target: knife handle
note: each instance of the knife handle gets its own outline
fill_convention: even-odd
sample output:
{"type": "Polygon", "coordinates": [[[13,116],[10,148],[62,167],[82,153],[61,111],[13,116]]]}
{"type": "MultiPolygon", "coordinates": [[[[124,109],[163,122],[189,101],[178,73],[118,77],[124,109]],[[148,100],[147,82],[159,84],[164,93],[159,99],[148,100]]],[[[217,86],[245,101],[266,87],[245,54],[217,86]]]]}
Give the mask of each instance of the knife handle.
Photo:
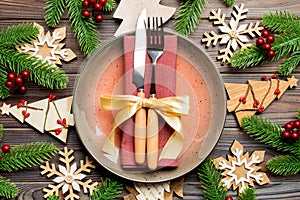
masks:
{"type": "Polygon", "coordinates": [[[148,167],[150,170],[154,170],[157,168],[158,162],[158,142],[159,138],[158,129],[158,116],[156,112],[152,109],[150,109],[148,110],[147,121],[147,159],[148,167]]]}
{"type": "MultiPolygon", "coordinates": [[[[136,112],[135,117],[134,139],[135,155],[135,160],[137,164],[142,164],[145,162],[146,150],[146,111],[143,107],[136,112]]],[[[143,90],[139,90],[137,94],[137,96],[144,98],[145,98],[145,92],[144,94],[143,90]]]]}

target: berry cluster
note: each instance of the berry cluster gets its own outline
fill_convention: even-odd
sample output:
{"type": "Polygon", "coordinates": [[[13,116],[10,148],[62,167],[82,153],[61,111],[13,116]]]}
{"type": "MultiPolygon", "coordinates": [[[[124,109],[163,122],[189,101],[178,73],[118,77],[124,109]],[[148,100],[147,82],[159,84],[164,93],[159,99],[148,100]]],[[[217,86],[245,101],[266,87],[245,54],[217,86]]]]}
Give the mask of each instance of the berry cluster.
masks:
{"type": "MultiPolygon", "coordinates": [[[[274,74],[269,77],[271,78],[266,78],[268,77],[264,75],[261,77],[263,81],[264,80],[267,81],[271,79],[277,79],[277,74],[274,74]]],[[[281,92],[279,88],[276,88],[274,92],[274,95],[279,95],[281,92]]]]}
{"type": "Polygon", "coordinates": [[[265,51],[267,52],[267,57],[270,59],[274,57],[275,55],[275,51],[271,49],[271,43],[273,43],[275,39],[274,35],[271,35],[268,30],[264,29],[261,33],[261,36],[263,37],[259,37],[256,41],[256,45],[260,47],[265,51]]]}
{"type": "Polygon", "coordinates": [[[85,8],[82,12],[82,16],[85,18],[89,18],[92,13],[94,17],[96,22],[102,22],[103,20],[103,16],[100,12],[105,4],[107,3],[107,0],[85,0],[82,2],[82,6],[85,8]]]}
{"type": "Polygon", "coordinates": [[[300,120],[294,120],[296,121],[291,121],[285,124],[284,129],[285,129],[282,133],[282,138],[286,140],[290,140],[295,141],[299,139],[300,129],[300,120]]]}
{"type": "Polygon", "coordinates": [[[5,83],[6,86],[11,89],[15,91],[19,91],[22,94],[26,93],[27,89],[27,88],[24,84],[23,86],[24,80],[25,79],[26,79],[30,76],[30,72],[27,70],[23,70],[20,75],[17,74],[13,72],[9,72],[7,75],[7,81],[5,83]]]}

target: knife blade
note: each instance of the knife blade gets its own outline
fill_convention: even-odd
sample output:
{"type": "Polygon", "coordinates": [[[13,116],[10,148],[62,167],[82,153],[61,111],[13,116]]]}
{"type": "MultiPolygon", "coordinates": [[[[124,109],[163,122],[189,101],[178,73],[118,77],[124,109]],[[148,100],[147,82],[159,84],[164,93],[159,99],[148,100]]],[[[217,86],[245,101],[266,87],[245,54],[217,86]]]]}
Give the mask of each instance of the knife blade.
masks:
{"type": "MultiPolygon", "coordinates": [[[[145,67],[146,61],[146,28],[145,24],[146,18],[146,9],[144,9],[139,16],[137,21],[135,35],[134,58],[133,76],[132,81],[136,86],[138,90],[137,96],[144,98],[145,97],[144,88],[145,67]]],[[[143,107],[137,111],[135,115],[134,138],[135,160],[137,164],[142,164],[145,162],[146,150],[146,111],[143,107]]]]}

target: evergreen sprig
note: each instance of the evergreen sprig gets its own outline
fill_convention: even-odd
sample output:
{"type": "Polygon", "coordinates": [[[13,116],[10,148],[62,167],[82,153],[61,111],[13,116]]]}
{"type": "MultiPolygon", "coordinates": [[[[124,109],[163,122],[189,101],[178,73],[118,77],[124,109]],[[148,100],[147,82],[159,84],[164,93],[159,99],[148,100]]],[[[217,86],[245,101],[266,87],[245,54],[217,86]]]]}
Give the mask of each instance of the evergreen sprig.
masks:
{"type": "Polygon", "coordinates": [[[275,157],[268,161],[266,165],[268,170],[277,175],[281,175],[286,176],[298,174],[300,171],[300,158],[293,155],[285,155],[283,156],[279,156],[275,157]]]}
{"type": "Polygon", "coordinates": [[[109,179],[106,179],[102,181],[102,183],[101,187],[96,187],[93,191],[93,193],[90,199],[93,200],[107,200],[117,198],[119,194],[121,194],[123,187],[121,183],[120,182],[109,179]]]}
{"type": "Polygon", "coordinates": [[[116,4],[115,0],[107,0],[107,3],[103,5],[103,11],[107,12],[111,12],[116,6],[116,4]]]}
{"type": "Polygon", "coordinates": [[[289,141],[284,141],[283,142],[281,134],[282,135],[283,128],[279,125],[275,123],[273,123],[268,120],[255,115],[254,116],[250,116],[242,118],[242,129],[248,134],[261,142],[270,146],[278,150],[278,151],[287,152],[291,153],[296,156],[300,156],[300,141],[296,141],[291,144],[289,141]]]}
{"type": "Polygon", "coordinates": [[[204,194],[206,199],[210,200],[221,199],[225,199],[227,192],[227,190],[220,184],[222,179],[221,173],[215,166],[212,159],[206,159],[200,166],[198,169],[198,176],[202,185],[203,191],[204,194]]]}
{"type": "Polygon", "coordinates": [[[235,0],[222,0],[223,2],[226,6],[230,6],[234,4],[235,2],[235,0]]]}
{"type": "Polygon", "coordinates": [[[290,56],[290,57],[285,58],[281,64],[280,63],[279,70],[280,74],[286,76],[293,73],[299,65],[300,63],[300,50],[293,52],[290,56]]]}
{"type": "Polygon", "coordinates": [[[19,191],[17,187],[14,183],[7,179],[2,176],[0,176],[0,196],[3,197],[8,198],[6,199],[11,198],[12,198],[16,197],[19,191]]]}
{"type": "Polygon", "coordinates": [[[0,124],[0,140],[2,140],[3,134],[3,126],[4,125],[0,124]]]}
{"type": "Polygon", "coordinates": [[[300,50],[300,34],[296,32],[286,32],[275,36],[276,38],[273,44],[272,43],[272,48],[276,53],[272,60],[276,60],[286,55],[295,51],[300,50]]]}
{"type": "Polygon", "coordinates": [[[44,142],[35,142],[37,143],[33,143],[22,145],[18,145],[14,147],[12,147],[9,153],[3,154],[2,152],[2,159],[0,163],[0,170],[9,172],[39,165],[49,159],[58,151],[57,147],[50,143],[44,142]]]}
{"type": "Polygon", "coordinates": [[[177,15],[174,30],[183,35],[188,35],[195,30],[196,26],[200,22],[204,7],[208,0],[188,0],[185,2],[181,2],[177,15]]]}
{"type": "Polygon", "coordinates": [[[249,187],[245,189],[244,188],[243,192],[238,195],[238,200],[255,200],[257,199],[255,194],[255,190],[252,188],[249,187]]]}
{"type": "Polygon", "coordinates": [[[44,17],[46,22],[49,27],[56,27],[60,21],[64,12],[66,5],[65,0],[47,0],[46,3],[47,4],[44,9],[45,9],[45,15],[44,17]]]}
{"type": "Polygon", "coordinates": [[[60,200],[60,198],[58,196],[54,195],[49,195],[51,196],[47,197],[47,200],[60,200]]]}
{"type": "Polygon", "coordinates": [[[0,99],[4,99],[8,97],[9,97],[10,93],[10,91],[8,87],[6,87],[5,83],[7,80],[7,72],[4,66],[0,65],[0,99]]]}
{"type": "Polygon", "coordinates": [[[300,32],[299,25],[300,27],[300,18],[296,15],[290,13],[286,11],[277,11],[275,14],[271,13],[268,14],[263,16],[262,19],[263,19],[262,23],[264,27],[271,31],[280,33],[287,32],[285,31],[291,32],[295,31],[296,32],[300,32]]]}

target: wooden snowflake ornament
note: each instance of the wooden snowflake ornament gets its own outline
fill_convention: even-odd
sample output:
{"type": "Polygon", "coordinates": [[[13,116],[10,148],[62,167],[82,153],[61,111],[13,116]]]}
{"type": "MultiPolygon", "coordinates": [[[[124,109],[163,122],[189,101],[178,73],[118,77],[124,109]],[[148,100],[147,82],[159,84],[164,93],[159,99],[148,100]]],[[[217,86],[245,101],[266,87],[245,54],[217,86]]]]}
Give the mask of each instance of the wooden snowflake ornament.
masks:
{"type": "Polygon", "coordinates": [[[217,168],[223,171],[222,175],[225,177],[221,180],[227,189],[233,188],[233,190],[238,189],[239,193],[241,193],[250,186],[254,186],[254,182],[260,185],[266,184],[270,182],[268,177],[264,172],[260,172],[261,167],[257,166],[259,164],[264,161],[264,157],[265,151],[254,151],[250,157],[248,151],[244,154],[243,150],[243,146],[239,142],[235,140],[230,149],[233,156],[228,155],[226,159],[221,157],[214,159],[214,163],[217,168]]]}
{"type": "Polygon", "coordinates": [[[230,100],[227,101],[227,108],[228,112],[234,112],[240,125],[243,117],[247,116],[251,116],[264,111],[276,98],[279,99],[284,93],[287,89],[292,87],[297,86],[298,79],[293,76],[291,78],[287,78],[287,81],[277,79],[275,74],[271,76],[274,77],[267,80],[261,81],[252,80],[248,80],[248,84],[225,83],[225,87],[230,100]]]}
{"type": "Polygon", "coordinates": [[[74,192],[80,192],[80,188],[82,187],[84,193],[89,193],[89,195],[92,195],[94,188],[99,184],[96,182],[94,182],[90,179],[83,181],[86,176],[83,172],[89,173],[96,167],[92,163],[92,161],[87,157],[83,160],[80,161],[80,168],[78,168],[76,163],[71,164],[75,158],[72,155],[74,151],[72,150],[68,150],[66,146],[63,151],[58,152],[62,156],[59,160],[65,165],[58,165],[58,170],[55,164],[50,164],[48,160],[45,164],[39,167],[44,170],[40,174],[43,175],[47,174],[48,178],[55,176],[54,180],[52,181],[58,185],[50,184],[49,183],[48,187],[42,190],[46,193],[43,198],[46,198],[54,194],[58,197],[60,189],[65,196],[64,199],[67,200],[72,200],[79,199],[79,195],[74,192]]]}
{"type": "Polygon", "coordinates": [[[65,44],[60,42],[66,37],[66,27],[58,28],[53,31],[52,35],[48,31],[45,35],[44,28],[40,25],[34,22],[34,26],[38,27],[40,31],[40,33],[37,39],[35,40],[30,44],[25,44],[22,46],[17,48],[18,50],[31,55],[35,56],[40,59],[46,62],[52,63],[53,64],[57,64],[62,65],[61,60],[68,62],[75,58],[76,58],[76,56],[74,52],[70,49],[66,49],[64,48],[65,44]]]}
{"type": "Polygon", "coordinates": [[[239,25],[240,21],[246,19],[246,14],[248,11],[248,9],[244,9],[244,4],[241,4],[240,7],[234,5],[234,11],[232,12],[233,18],[232,16],[230,20],[229,25],[225,22],[225,14],[221,14],[221,9],[211,11],[211,16],[208,18],[213,21],[214,25],[218,25],[219,29],[222,34],[219,35],[213,31],[209,33],[205,32],[202,41],[204,43],[206,43],[206,47],[208,47],[212,44],[214,47],[220,39],[220,45],[226,45],[226,47],[218,52],[222,55],[217,57],[218,60],[222,60],[223,64],[227,62],[239,46],[242,48],[252,45],[246,43],[250,41],[246,35],[247,34],[251,36],[252,39],[255,35],[260,36],[260,31],[264,28],[258,24],[261,24],[257,21],[254,26],[254,23],[239,25]]]}
{"type": "Polygon", "coordinates": [[[172,7],[166,6],[164,6],[160,4],[161,0],[133,0],[135,1],[129,0],[121,0],[113,16],[114,18],[123,19],[122,23],[121,24],[117,30],[114,36],[118,36],[125,33],[129,31],[135,30],[137,18],[143,9],[146,9],[147,15],[147,16],[151,16],[162,17],[163,23],[164,23],[173,16],[176,10],[177,9],[172,7]]]}
{"type": "Polygon", "coordinates": [[[4,103],[0,108],[2,115],[6,114],[7,115],[11,114],[22,123],[26,122],[29,124],[41,133],[48,132],[52,135],[65,143],[66,143],[67,139],[68,130],[69,126],[74,126],[74,121],[73,114],[70,113],[72,104],[73,97],[72,96],[61,99],[54,100],[56,95],[50,94],[48,98],[35,102],[29,103],[25,100],[21,100],[20,103],[12,107],[4,103]]]}

